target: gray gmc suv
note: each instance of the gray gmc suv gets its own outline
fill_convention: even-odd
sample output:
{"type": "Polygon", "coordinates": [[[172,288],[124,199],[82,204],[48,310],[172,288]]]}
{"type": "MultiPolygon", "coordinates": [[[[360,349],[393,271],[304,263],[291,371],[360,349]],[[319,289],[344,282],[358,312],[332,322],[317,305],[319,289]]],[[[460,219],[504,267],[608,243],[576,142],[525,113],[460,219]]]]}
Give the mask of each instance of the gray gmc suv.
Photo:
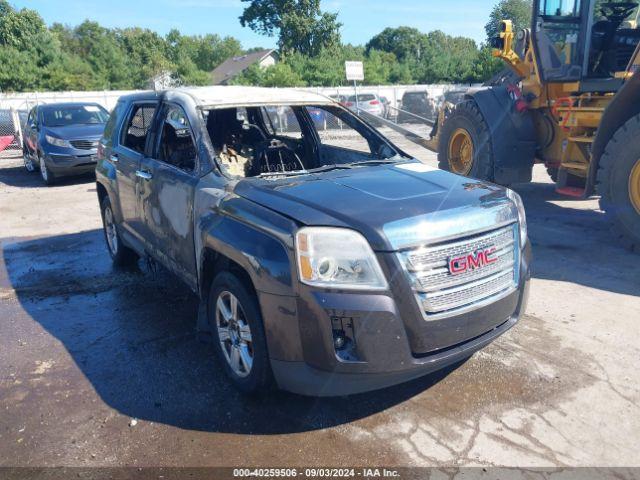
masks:
{"type": "Polygon", "coordinates": [[[401,383],[463,360],[515,325],[525,308],[531,259],[524,210],[519,196],[511,190],[437,170],[412,159],[356,115],[328,98],[307,92],[240,87],[207,87],[143,93],[122,97],[112,113],[98,149],[97,188],[108,251],[116,264],[127,264],[142,256],[160,263],[189,285],[201,300],[196,328],[212,338],[214,352],[231,381],[244,392],[263,391],[272,385],[305,395],[345,395],[401,383]],[[319,109],[324,117],[322,127],[312,120],[319,109]]]}

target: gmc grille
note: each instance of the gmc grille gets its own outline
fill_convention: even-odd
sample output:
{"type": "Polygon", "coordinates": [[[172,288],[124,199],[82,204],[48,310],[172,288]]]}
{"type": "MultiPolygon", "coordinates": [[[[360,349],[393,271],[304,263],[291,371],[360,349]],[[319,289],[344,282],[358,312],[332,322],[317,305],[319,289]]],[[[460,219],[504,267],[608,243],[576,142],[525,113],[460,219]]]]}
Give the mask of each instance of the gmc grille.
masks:
{"type": "Polygon", "coordinates": [[[71,140],[70,142],[73,147],[77,149],[85,150],[89,150],[96,149],[98,146],[98,140],[71,140]]]}
{"type": "Polygon", "coordinates": [[[518,242],[519,234],[517,224],[511,224],[501,228],[442,244],[424,246],[400,252],[399,256],[426,320],[433,320],[458,314],[464,311],[474,309],[508,295],[516,289],[518,278],[519,252],[518,242]],[[449,265],[450,260],[461,256],[472,255],[487,249],[491,249],[491,263],[474,268],[470,268],[458,274],[451,274],[449,265]]]}

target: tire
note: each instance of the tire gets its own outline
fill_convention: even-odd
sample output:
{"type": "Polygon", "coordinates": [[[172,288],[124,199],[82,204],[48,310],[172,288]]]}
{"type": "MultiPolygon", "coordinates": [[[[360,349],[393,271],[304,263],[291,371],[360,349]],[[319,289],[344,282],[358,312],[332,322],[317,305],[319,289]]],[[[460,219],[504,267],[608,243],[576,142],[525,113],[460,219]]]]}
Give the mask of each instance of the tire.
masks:
{"type": "Polygon", "coordinates": [[[47,166],[44,158],[38,153],[38,159],[40,174],[42,179],[47,186],[51,186],[55,184],[56,179],[54,174],[50,170],[47,166]]]}
{"type": "Polygon", "coordinates": [[[558,179],[558,174],[559,170],[558,167],[546,167],[547,172],[549,176],[554,183],[556,183],[558,179]]]}
{"type": "Polygon", "coordinates": [[[273,380],[262,318],[256,295],[239,277],[228,271],[223,271],[216,276],[210,289],[207,306],[208,319],[211,326],[215,352],[227,376],[239,391],[252,395],[268,391],[273,387],[273,380]],[[237,307],[234,314],[233,308],[229,308],[230,295],[237,300],[237,307]],[[248,358],[252,361],[247,369],[248,358]],[[220,302],[226,307],[221,309],[220,302]],[[237,361],[234,367],[234,356],[237,361]],[[227,309],[227,314],[222,312],[227,309]]]}
{"type": "Polygon", "coordinates": [[[614,226],[614,232],[622,244],[630,250],[640,254],[640,207],[637,195],[640,195],[640,115],[636,115],[626,122],[614,135],[607,145],[599,162],[597,177],[596,189],[600,196],[600,207],[614,226]],[[636,196],[636,203],[635,207],[631,197],[634,192],[636,196]]]}
{"type": "Polygon", "coordinates": [[[466,100],[455,106],[442,126],[438,155],[439,168],[448,171],[482,180],[493,181],[494,159],[489,128],[474,100],[466,100]],[[462,160],[456,161],[449,158],[450,148],[450,143],[458,144],[458,138],[467,136],[472,142],[471,161],[462,169],[462,160]]]}
{"type": "Polygon", "coordinates": [[[112,259],[113,264],[117,266],[129,266],[134,264],[138,261],[138,256],[135,251],[124,245],[119,234],[112,207],[109,196],[103,198],[100,204],[103,223],[103,231],[108,251],[112,259]]]}

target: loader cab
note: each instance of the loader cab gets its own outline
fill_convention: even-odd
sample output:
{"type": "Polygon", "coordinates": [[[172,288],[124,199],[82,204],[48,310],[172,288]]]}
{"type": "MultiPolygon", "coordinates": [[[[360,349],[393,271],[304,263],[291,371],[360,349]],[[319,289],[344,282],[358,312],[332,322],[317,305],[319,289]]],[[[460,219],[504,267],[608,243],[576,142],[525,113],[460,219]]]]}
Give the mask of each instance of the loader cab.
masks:
{"type": "Polygon", "coordinates": [[[535,0],[533,13],[532,26],[534,45],[543,81],[552,83],[581,81],[586,91],[593,89],[599,91],[617,91],[622,80],[615,78],[616,72],[625,71],[640,40],[640,31],[637,27],[638,1],[624,2],[593,0],[535,0]]]}

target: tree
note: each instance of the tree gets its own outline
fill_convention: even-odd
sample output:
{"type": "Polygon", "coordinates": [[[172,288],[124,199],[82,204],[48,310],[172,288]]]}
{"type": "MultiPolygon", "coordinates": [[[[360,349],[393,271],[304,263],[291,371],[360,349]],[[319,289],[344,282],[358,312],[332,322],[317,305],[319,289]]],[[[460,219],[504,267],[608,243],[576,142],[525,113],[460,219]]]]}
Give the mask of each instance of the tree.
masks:
{"type": "Polygon", "coordinates": [[[498,36],[500,29],[500,22],[503,20],[512,20],[515,31],[530,27],[532,15],[532,4],[531,0],[500,0],[494,7],[490,14],[488,23],[484,25],[489,45],[493,39],[498,36]]]}
{"type": "Polygon", "coordinates": [[[240,0],[248,4],[240,18],[240,22],[243,27],[247,26],[258,33],[270,36],[279,35],[278,46],[284,54],[295,52],[313,56],[318,54],[324,49],[340,45],[340,35],[339,30],[342,24],[337,21],[337,14],[333,13],[322,12],[320,8],[320,0],[240,0]]]}
{"type": "Polygon", "coordinates": [[[0,45],[12,47],[22,50],[30,49],[34,44],[35,39],[40,35],[48,33],[46,26],[43,20],[37,12],[26,8],[19,11],[14,10],[5,3],[0,9],[1,14],[0,17],[0,45]]]}
{"type": "Polygon", "coordinates": [[[428,39],[427,35],[414,28],[408,27],[400,27],[396,28],[386,28],[379,34],[373,37],[366,45],[366,51],[376,50],[393,53],[400,61],[415,59],[420,60],[423,55],[428,43],[428,39]]]}

